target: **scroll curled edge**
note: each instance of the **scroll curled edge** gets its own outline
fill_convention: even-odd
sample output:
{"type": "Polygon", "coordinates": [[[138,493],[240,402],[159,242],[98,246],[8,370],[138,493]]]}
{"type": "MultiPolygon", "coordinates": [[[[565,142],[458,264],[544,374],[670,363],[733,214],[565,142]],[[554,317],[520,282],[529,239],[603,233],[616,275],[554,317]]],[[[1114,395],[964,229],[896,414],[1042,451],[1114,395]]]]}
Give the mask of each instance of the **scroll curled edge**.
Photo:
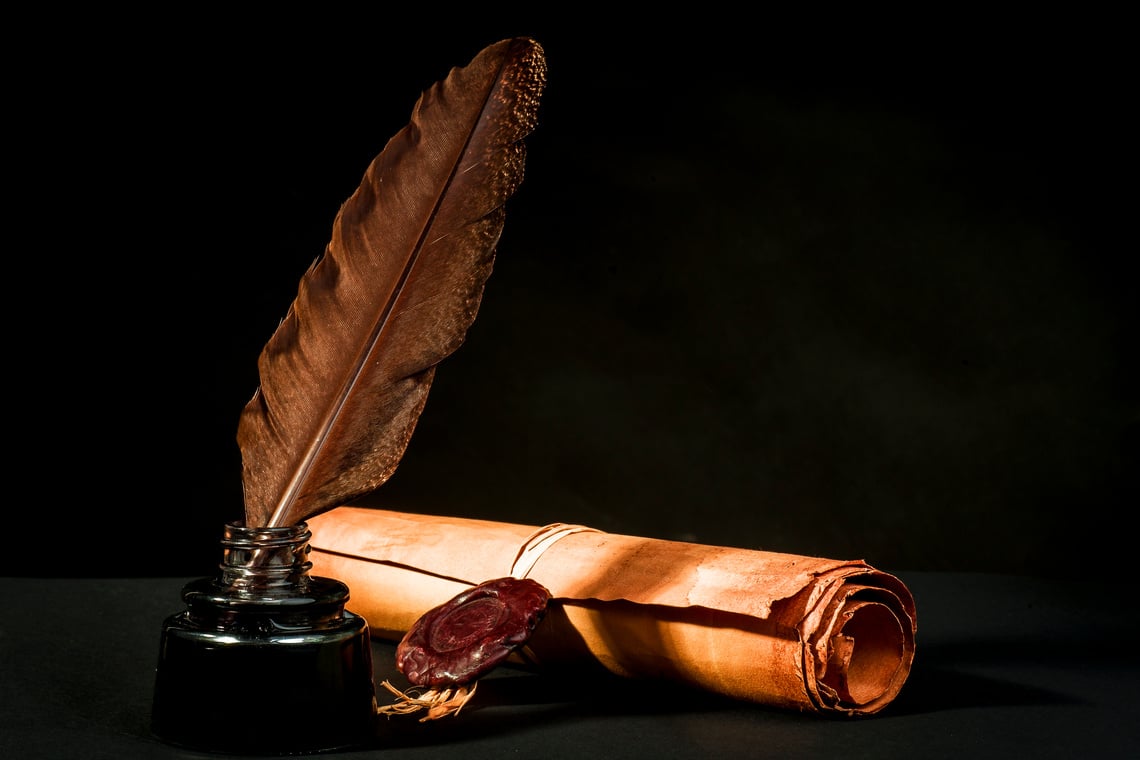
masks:
{"type": "MultiPolygon", "coordinates": [[[[624,535],[587,529],[567,534],[548,544],[527,575],[552,591],[552,607],[528,644],[528,657],[541,667],[574,667],[590,661],[621,677],[674,680],[721,695],[771,706],[826,714],[867,715],[880,711],[896,697],[909,675],[915,653],[916,613],[914,598],[902,581],[865,563],[624,535]]],[[[509,574],[520,550],[540,526],[399,512],[365,507],[341,507],[310,519],[313,573],[345,581],[351,592],[349,608],[365,617],[375,638],[398,641],[420,615],[473,585],[509,574]]]]}

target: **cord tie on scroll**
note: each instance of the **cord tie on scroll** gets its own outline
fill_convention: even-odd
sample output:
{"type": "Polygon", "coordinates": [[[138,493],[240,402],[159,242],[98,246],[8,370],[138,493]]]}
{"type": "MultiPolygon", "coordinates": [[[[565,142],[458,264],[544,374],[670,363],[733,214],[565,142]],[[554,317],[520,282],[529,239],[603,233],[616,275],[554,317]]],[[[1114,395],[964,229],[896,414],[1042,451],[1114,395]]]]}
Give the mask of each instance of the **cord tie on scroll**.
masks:
{"type": "Polygon", "coordinates": [[[541,556],[554,544],[567,536],[594,529],[585,526],[554,523],[539,528],[521,546],[512,563],[509,575],[478,584],[422,615],[405,635],[397,647],[396,666],[415,688],[403,692],[385,680],[381,685],[396,696],[396,703],[376,708],[380,714],[406,714],[427,711],[421,722],[459,713],[475,694],[478,679],[495,668],[526,643],[546,612],[551,594],[543,585],[527,577],[541,556]]]}
{"type": "Polygon", "coordinates": [[[587,526],[559,523],[551,523],[535,531],[524,543],[515,559],[510,571],[510,576],[517,578],[526,578],[544,552],[559,540],[573,534],[583,532],[600,532],[587,526]]]}

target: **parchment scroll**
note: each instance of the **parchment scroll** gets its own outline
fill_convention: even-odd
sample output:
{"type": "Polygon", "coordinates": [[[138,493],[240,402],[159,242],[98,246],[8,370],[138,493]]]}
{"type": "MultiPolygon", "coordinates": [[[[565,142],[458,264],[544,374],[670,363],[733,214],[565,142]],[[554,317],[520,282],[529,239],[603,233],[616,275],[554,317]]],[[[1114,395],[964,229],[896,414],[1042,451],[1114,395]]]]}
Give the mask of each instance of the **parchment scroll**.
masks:
{"type": "Polygon", "coordinates": [[[877,712],[894,700],[909,675],[915,651],[916,611],[912,594],[898,578],[858,560],[846,561],[607,533],[584,526],[535,526],[343,506],[310,519],[313,574],[340,579],[350,586],[350,609],[366,617],[374,637],[396,641],[426,612],[471,586],[493,578],[514,575],[530,577],[552,591],[551,609],[530,640],[526,656],[541,667],[555,668],[593,662],[622,677],[670,679],[730,697],[778,707],[832,714],[865,715],[877,712]]]}

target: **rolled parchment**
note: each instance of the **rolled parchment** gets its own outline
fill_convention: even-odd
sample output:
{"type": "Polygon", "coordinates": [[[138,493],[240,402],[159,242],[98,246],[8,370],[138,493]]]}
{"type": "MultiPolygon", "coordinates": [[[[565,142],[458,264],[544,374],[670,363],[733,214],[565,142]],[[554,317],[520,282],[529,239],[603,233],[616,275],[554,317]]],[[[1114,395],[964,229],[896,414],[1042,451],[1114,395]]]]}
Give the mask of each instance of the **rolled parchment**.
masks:
{"type": "Polygon", "coordinates": [[[545,586],[553,596],[549,610],[528,643],[526,660],[550,669],[593,663],[624,677],[672,680],[731,697],[777,707],[832,714],[865,715],[880,711],[896,697],[910,673],[915,647],[916,616],[913,596],[900,580],[859,560],[846,561],[607,533],[579,525],[535,526],[343,506],[310,519],[313,574],[343,580],[350,588],[349,608],[367,619],[373,636],[397,642],[421,615],[474,585],[501,576],[529,577],[545,586]]]}

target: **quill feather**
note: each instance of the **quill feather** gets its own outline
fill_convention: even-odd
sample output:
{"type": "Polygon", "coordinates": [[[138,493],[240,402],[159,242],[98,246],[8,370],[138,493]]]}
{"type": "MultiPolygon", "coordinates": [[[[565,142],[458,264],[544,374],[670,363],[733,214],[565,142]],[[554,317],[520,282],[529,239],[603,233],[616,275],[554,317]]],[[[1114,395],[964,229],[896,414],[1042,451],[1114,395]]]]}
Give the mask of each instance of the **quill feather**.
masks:
{"type": "Polygon", "coordinates": [[[360,185],[339,210],[325,252],[302,277],[296,298],[259,357],[260,386],[242,411],[238,431],[247,526],[292,525],[376,489],[392,475],[404,452],[427,397],[437,364],[460,347],[477,312],[504,222],[504,205],[522,181],[525,158],[524,139],[534,128],[546,70],[543,48],[532,39],[514,38],[491,45],[421,94],[408,125],[393,137],[369,166],[360,185]]]}

